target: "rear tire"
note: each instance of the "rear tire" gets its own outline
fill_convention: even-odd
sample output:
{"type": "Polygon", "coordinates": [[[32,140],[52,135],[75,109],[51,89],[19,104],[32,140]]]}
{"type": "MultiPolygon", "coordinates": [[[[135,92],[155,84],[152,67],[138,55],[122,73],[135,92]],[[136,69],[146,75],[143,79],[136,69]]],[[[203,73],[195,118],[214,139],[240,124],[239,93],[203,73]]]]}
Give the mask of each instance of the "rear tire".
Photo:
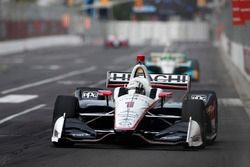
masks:
{"type": "Polygon", "coordinates": [[[192,120],[196,121],[199,125],[201,130],[201,135],[203,143],[201,146],[195,147],[190,147],[187,145],[185,145],[185,148],[190,148],[190,149],[194,148],[197,149],[201,149],[205,148],[206,144],[206,136],[205,113],[205,109],[204,102],[200,100],[186,100],[183,102],[182,119],[183,121],[188,122],[189,122],[189,118],[192,117],[192,120]]]}
{"type": "MultiPolygon", "coordinates": [[[[77,118],[77,116],[79,108],[78,99],[72,96],[58,96],[56,100],[53,114],[52,125],[52,129],[54,129],[54,126],[57,119],[65,114],[65,118],[77,118]]],[[[66,140],[63,140],[61,139],[57,142],[53,142],[54,146],[59,147],[63,147],[71,145],[71,147],[74,143],[70,141],[66,140]]]]}

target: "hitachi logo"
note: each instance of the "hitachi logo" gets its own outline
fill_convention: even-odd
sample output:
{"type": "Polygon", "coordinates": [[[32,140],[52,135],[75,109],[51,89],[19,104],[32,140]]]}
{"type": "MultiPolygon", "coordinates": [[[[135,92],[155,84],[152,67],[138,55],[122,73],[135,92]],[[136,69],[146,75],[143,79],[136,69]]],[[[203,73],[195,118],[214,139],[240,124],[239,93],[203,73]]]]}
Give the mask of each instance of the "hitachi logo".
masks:
{"type": "MultiPolygon", "coordinates": [[[[150,73],[149,78],[152,83],[156,82],[173,83],[187,84],[189,81],[189,76],[187,75],[176,75],[158,74],[151,74],[150,73]]],[[[112,73],[111,71],[110,76],[110,81],[119,82],[129,82],[131,75],[130,73],[112,73]]],[[[144,74],[140,75],[143,76],[143,75],[144,74]]]]}
{"type": "Polygon", "coordinates": [[[130,79],[131,74],[129,73],[111,73],[110,79],[111,77],[111,79],[116,81],[120,80],[125,81],[129,81],[130,79]]]}

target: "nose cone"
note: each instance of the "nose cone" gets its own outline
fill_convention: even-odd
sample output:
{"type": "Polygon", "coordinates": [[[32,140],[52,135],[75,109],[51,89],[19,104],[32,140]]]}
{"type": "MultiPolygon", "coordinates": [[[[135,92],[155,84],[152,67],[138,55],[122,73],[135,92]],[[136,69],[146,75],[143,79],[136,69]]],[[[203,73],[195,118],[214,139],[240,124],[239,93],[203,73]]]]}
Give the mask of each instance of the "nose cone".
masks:
{"type": "Polygon", "coordinates": [[[119,97],[116,101],[115,120],[114,129],[117,131],[134,131],[146,113],[150,105],[151,106],[153,102],[153,100],[145,96],[135,94],[137,95],[126,95],[119,97]]]}

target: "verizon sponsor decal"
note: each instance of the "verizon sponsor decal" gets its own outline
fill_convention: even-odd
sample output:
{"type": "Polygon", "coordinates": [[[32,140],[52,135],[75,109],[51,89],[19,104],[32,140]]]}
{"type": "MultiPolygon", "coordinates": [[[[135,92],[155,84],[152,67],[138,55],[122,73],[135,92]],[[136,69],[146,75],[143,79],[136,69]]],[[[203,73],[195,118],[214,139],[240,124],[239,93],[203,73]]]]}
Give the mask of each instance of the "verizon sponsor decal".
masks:
{"type": "Polygon", "coordinates": [[[240,8],[241,4],[241,1],[239,0],[232,0],[232,21],[233,25],[237,26],[242,25],[246,24],[245,23],[245,22],[242,16],[241,11],[241,6],[240,8]]]}
{"type": "Polygon", "coordinates": [[[250,20],[250,0],[240,0],[241,15],[244,20],[246,21],[250,20]]]}
{"type": "Polygon", "coordinates": [[[232,0],[232,21],[233,25],[237,26],[242,25],[243,25],[247,22],[246,21],[250,20],[250,0],[232,0]]]}

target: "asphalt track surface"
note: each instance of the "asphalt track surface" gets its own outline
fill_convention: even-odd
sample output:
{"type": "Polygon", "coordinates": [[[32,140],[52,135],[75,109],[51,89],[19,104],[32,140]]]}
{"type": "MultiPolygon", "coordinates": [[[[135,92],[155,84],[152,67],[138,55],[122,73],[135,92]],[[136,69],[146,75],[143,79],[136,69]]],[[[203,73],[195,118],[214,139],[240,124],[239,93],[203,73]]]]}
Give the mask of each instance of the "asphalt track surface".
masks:
{"type": "Polygon", "coordinates": [[[5,56],[0,56],[0,166],[21,167],[67,166],[78,167],[125,167],[129,166],[144,167],[165,167],[188,166],[217,167],[221,166],[228,167],[250,167],[250,121],[240,100],[229,74],[226,70],[220,57],[218,49],[208,43],[198,44],[179,43],[172,46],[178,49],[185,50],[191,58],[195,58],[199,59],[201,68],[201,82],[192,84],[192,89],[211,89],[216,91],[219,99],[219,130],[218,137],[215,144],[207,146],[204,150],[196,151],[191,151],[183,150],[182,147],[158,147],[146,145],[141,145],[140,142],[134,142],[138,144],[111,143],[79,145],[69,148],[54,148],[50,142],[51,132],[51,124],[53,107],[56,96],[60,94],[71,95],[76,87],[83,86],[100,87],[104,87],[104,81],[106,77],[106,71],[111,70],[120,71],[129,70],[135,63],[135,57],[137,53],[143,53],[147,55],[152,51],[163,51],[161,47],[156,48],[152,47],[137,47],[126,49],[105,49],[101,47],[93,46],[70,47],[47,49],[5,56]]]}

